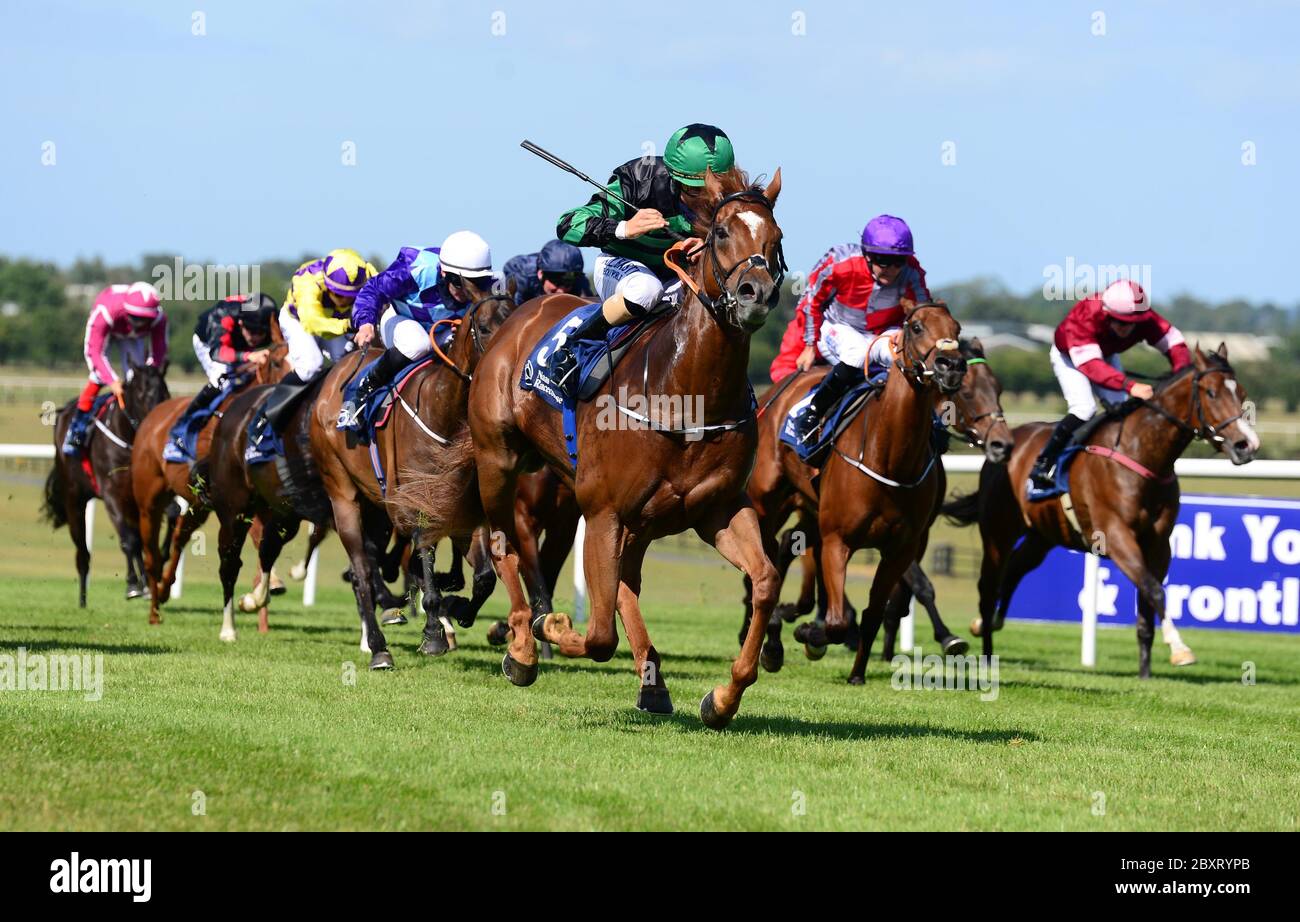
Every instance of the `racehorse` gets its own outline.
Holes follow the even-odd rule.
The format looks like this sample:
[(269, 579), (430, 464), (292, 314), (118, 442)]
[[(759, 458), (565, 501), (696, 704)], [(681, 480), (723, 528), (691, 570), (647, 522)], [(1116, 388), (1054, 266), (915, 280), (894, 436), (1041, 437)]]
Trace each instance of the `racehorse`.
[(97, 497), (101, 498), (117, 533), (127, 564), (127, 600), (144, 596), (143, 576), (145, 569), (130, 473), (131, 447), (141, 421), (156, 406), (170, 397), (164, 377), (166, 367), (130, 364), (120, 401), (110, 399), (93, 421), (85, 446), (76, 457), (62, 454), (61, 446), (75, 409), (75, 400), (60, 409), (54, 428), (55, 459), (44, 486), (43, 516), (56, 528), (67, 524), (74, 545), (79, 582), (79, 607), (86, 607), (91, 535), (85, 533), (85, 506)]
[[(798, 491), (784, 475), (784, 464), (796, 460), (792, 450), (780, 443), (779, 433), (790, 407), (799, 402), (824, 376), (825, 370), (817, 367), (804, 374), (805, 381), (795, 375), (773, 388), (760, 403), (762, 419), (758, 457), (748, 490), (757, 510), (780, 508), (771, 520), (763, 515), (764, 534), (782, 577), (796, 556), (801, 558), (804, 572), (799, 601), (776, 606), (761, 661), (765, 669), (778, 672), (784, 660), (779, 621), (792, 621), (819, 603), (818, 621), (825, 621), (826, 599), (825, 584), (816, 562), (820, 547), (816, 500)], [(1000, 404), (1001, 385), (989, 365), (979, 339), (959, 342), (966, 367), (961, 386), (950, 398), (938, 393), (935, 410), (949, 431), (983, 452), (988, 463), (1005, 464), (1014, 443)], [(964, 654), (968, 643), (951, 632), (943, 622), (934, 603), (934, 588), (917, 561), (908, 566), (886, 607), (882, 622), (885, 629), (884, 653), (887, 660), (892, 658), (899, 622), (913, 597), (920, 601), (930, 619), (936, 642), (945, 653)], [(946, 489), (946, 474), (939, 465), (937, 498), (926, 523), (933, 524)], [(777, 541), (771, 535), (793, 508), (798, 514), (796, 524)], [(850, 625), (846, 640), (856, 650), (859, 637), (847, 597), (845, 603)], [(809, 658), (821, 659), (825, 646), (804, 645)], [(801, 555), (791, 551), (795, 535), (809, 554)], [(747, 629), (750, 614), (747, 585), (745, 618), (741, 637)], [(782, 406), (768, 416), (768, 412), (779, 399)], [(785, 395), (794, 386), (793, 395)]]
[[(374, 432), (373, 450), (357, 443), (355, 435), (337, 428), (344, 383), (360, 369), (367, 356), (347, 356), (329, 371), (310, 420), (311, 447), (339, 534), (350, 559), (353, 585), (363, 632), (363, 648), (371, 653), (370, 669), (391, 669), (394, 663), (374, 614), (372, 547), (383, 548), (391, 528), (403, 535), (414, 535), (412, 576), (423, 592), (426, 621), (419, 653), (440, 656), (450, 649), (441, 617), (453, 617), (468, 627), (496, 584), (484, 545), (469, 540), (483, 520), (471, 482), (459, 490), (465, 512), (445, 530), (430, 527), (408, 500), (445, 462), (444, 456), (464, 430), (469, 382), (486, 343), (514, 306), (513, 293), (492, 293), (478, 288), (467, 278), (473, 302), (456, 326), (447, 353), (435, 345), (435, 357), (412, 373), (396, 396), (388, 423)], [(452, 537), (455, 556), (469, 555), (475, 569), (472, 599), (441, 598), (441, 582), (433, 570), (435, 544), (443, 537)]]
[[(1196, 347), (1191, 365), (1160, 379), (1150, 400), (1132, 398), (1092, 420), (1076, 434), (1077, 443), (1087, 446), (1075, 456), (1069, 471), (1069, 490), (1059, 498), (1030, 502), (1025, 491), (1029, 470), (1053, 427), (1047, 423), (1030, 423), (1015, 429), (1016, 447), (1006, 467), (983, 466), (978, 491), (945, 504), (942, 511), (959, 525), (979, 523), (984, 550), (978, 586), (980, 615), (971, 628), (981, 636), (985, 656), (993, 654), (993, 632), (1002, 628), (1012, 595), (1024, 575), (1039, 565), (1052, 547), (1061, 546), (1109, 557), (1138, 590), (1137, 634), (1140, 678), (1150, 678), (1154, 624), (1165, 617), (1164, 581), (1170, 562), (1169, 538), (1178, 516), (1180, 489), (1172, 466), (1194, 439), (1204, 439), (1239, 465), (1250, 462), (1258, 449), (1260, 440), (1245, 416), (1245, 393), (1227, 359), (1227, 348), (1222, 344), (1208, 355)], [(1165, 638), (1173, 647), (1172, 661), (1176, 666), (1185, 648), (1171, 622), (1165, 621)]]
[[(818, 507), (819, 565), (829, 605), (825, 622), (808, 622), (797, 627), (794, 638), (815, 649), (843, 640), (849, 627), (844, 605), (847, 564), (853, 550), (873, 546), (881, 554), (861, 621), (857, 655), (849, 680), (852, 685), (863, 683), (866, 662), (888, 600), (903, 574), (924, 552), (931, 522), (942, 496), (943, 473), (934, 439), (933, 417), (938, 398), (959, 394), (968, 366), (958, 344), (959, 325), (942, 302), (914, 304), (904, 300), (904, 317), (894, 347), (895, 356), (883, 386), (873, 392), (855, 418), (838, 432), (822, 468), (816, 471), (783, 446), (769, 447), (759, 456), (764, 463), (751, 479), (750, 497), (761, 516), (779, 516), (790, 488)], [(776, 418), (765, 427), (775, 432), (791, 407), (811, 390), (813, 375), (794, 382), (769, 409)], [(767, 621), (769, 656), (779, 652), (781, 620)]]
[[(181, 554), (194, 531), (203, 525), (212, 509), (200, 499), (205, 493), (200, 484), (190, 484), (191, 469), (187, 463), (164, 461), (163, 454), (173, 427), (189, 404), (191, 398), (181, 397), (159, 404), (142, 421), (132, 450), (131, 471), (134, 500), (139, 513), (139, 528), (151, 601), (149, 624), (161, 623), (160, 607), (169, 597)], [(248, 364), (237, 371), (253, 386), (274, 384), (288, 371), (284, 341), (279, 335), (278, 324), (273, 322), (269, 358), (264, 364)], [(196, 460), (206, 457), (218, 421), (234, 399), (233, 393), (223, 401), (199, 432), (195, 450)], [(188, 506), (178, 521), (167, 512), (176, 497), (184, 497)], [(167, 562), (158, 544), (165, 518), (166, 532), (162, 544)], [(255, 527), (255, 538), (260, 544), (260, 527)]]
[[(764, 625), (775, 601), (776, 571), (763, 550), (757, 519), (743, 492), (756, 444), (752, 394), (746, 374), (751, 334), (762, 325), (779, 296), (783, 264), (780, 230), (772, 213), (782, 185), (779, 169), (766, 189), (735, 169), (720, 175), (707, 172), (693, 232), (705, 242), (692, 256), (689, 270), (679, 264), (680, 248), (664, 256), (683, 281), (686, 299), (674, 313), (658, 316), (653, 328), (634, 342), (608, 378), (608, 393), (577, 407), (578, 467), (571, 464), (560, 415), (547, 407), (536, 393), (518, 388), (524, 364), (536, 343), (565, 316), (586, 301), (570, 295), (547, 295), (522, 304), (493, 338), (471, 385), (469, 415), (483, 509), (493, 530), (492, 560), (509, 593), (511, 639), (501, 667), (513, 685), (530, 686), (538, 674), (536, 639), (549, 640), (563, 655), (609, 661), (618, 643), (614, 620), (616, 607), (630, 642), (640, 682), (637, 707), (655, 713), (671, 713), (672, 707), (659, 656), (648, 636), (639, 606), (644, 555), (651, 540), (691, 528), (752, 579), (759, 622)], [(568, 614), (531, 610), (523, 591), (515, 508), (519, 474), (546, 464), (574, 491), (586, 525), (584, 568), (589, 587), (590, 618), (586, 637), (574, 631)], [(762, 632), (756, 624), (731, 671), (731, 683), (712, 689), (699, 704), (702, 721), (716, 730), (726, 726), (737, 712), (744, 689), (756, 681)], [(673, 420), (656, 420), (656, 427), (610, 425), (609, 399), (622, 392), (665, 403), (694, 401), (705, 424), (689, 429)], [(540, 568), (533, 566), (528, 582), (541, 584)]]

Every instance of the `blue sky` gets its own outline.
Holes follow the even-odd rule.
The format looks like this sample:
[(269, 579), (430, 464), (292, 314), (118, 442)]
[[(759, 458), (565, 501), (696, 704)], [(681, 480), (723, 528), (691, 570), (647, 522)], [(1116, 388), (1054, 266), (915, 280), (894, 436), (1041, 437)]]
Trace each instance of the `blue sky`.
[[(401, 244), (432, 244), (462, 226), (476, 229), (491, 242), (497, 262), (547, 240), (561, 211), (586, 199), (589, 190), (518, 148), (527, 136), (599, 177), (688, 121), (713, 122), (731, 134), (741, 164), (755, 174), (783, 167), (784, 190), (778, 210), (792, 269), (806, 269), (831, 244), (855, 238), (868, 218), (883, 211), (907, 218), (933, 282), (994, 275), (1019, 291), (1042, 285), (1044, 267), (1065, 262), (1150, 265), (1155, 298), (1176, 292), (1295, 303), (1300, 175), (1300, 10), (1295, 3), (1056, 2), (942, 3), (713, 2), (616, 5), (605, 2), (246, 2), (239, 0), (91, 3), (7, 2), (0, 44), (0, 253), (67, 262), (79, 254), (131, 261), (147, 251), (178, 251), (191, 260), (245, 262), (353, 246), (367, 253), (394, 254)], [(193, 11), (206, 13), (206, 35), (192, 35)], [(346, 141), (356, 144), (356, 166), (340, 162)], [(57, 164), (42, 166), (42, 145), (51, 140)], [(1256, 165), (1241, 164), (1245, 142), (1255, 145)], [(956, 164), (942, 163), (945, 141), (955, 144)], [(1094, 35), (1094, 11), (1105, 13), (1105, 35)], [(504, 12), (504, 35), (493, 35), (495, 11)]]

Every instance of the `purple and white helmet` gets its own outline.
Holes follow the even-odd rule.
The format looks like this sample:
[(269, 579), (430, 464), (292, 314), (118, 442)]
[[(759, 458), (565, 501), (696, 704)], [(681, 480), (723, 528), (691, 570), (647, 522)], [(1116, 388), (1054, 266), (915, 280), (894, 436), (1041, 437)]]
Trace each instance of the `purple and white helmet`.
[(912, 233), (906, 222), (900, 218), (889, 215), (881, 215), (872, 219), (863, 230), (861, 241), (864, 252), (888, 255), (910, 256), (914, 254)]

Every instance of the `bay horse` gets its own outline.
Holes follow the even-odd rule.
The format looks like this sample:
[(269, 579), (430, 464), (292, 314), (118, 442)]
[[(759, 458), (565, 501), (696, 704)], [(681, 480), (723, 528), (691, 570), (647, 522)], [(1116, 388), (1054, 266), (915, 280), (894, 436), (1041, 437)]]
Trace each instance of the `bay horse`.
[(140, 423), (153, 408), (170, 397), (165, 380), (166, 368), (130, 363), (121, 402), (110, 399), (102, 413), (91, 424), (84, 449), (76, 456), (63, 455), (61, 445), (76, 408), (73, 400), (59, 410), (54, 427), (55, 458), (44, 487), (43, 515), (55, 529), (66, 524), (74, 545), (79, 582), (79, 607), (86, 607), (91, 536), (85, 533), (85, 507), (97, 497), (103, 501), (127, 561), (127, 600), (143, 596), (145, 567), (130, 474), (132, 446)]
[[(1245, 389), (1238, 383), (1223, 345), (1207, 354), (1197, 347), (1188, 366), (1159, 380), (1150, 401), (1132, 398), (1091, 421), (1075, 435), (1086, 448), (1075, 457), (1069, 472), (1069, 492), (1063, 497), (1031, 502), (1025, 497), (1028, 473), (1053, 427), (1048, 423), (1030, 423), (1015, 429), (1016, 447), (1007, 467), (983, 466), (977, 491), (947, 503), (942, 509), (957, 525), (979, 524), (984, 550), (978, 586), (980, 616), (971, 626), (982, 638), (984, 655), (993, 654), (993, 632), (1002, 628), (1013, 593), (1025, 575), (1040, 564), (1051, 548), (1061, 546), (1110, 558), (1138, 590), (1137, 634), (1140, 678), (1150, 678), (1154, 625), (1165, 618), (1164, 582), (1171, 556), (1169, 540), (1180, 505), (1180, 488), (1172, 466), (1194, 439), (1204, 439), (1239, 465), (1250, 462), (1258, 449), (1260, 440), (1244, 415)], [(1171, 622), (1165, 621), (1165, 638), (1173, 648), (1172, 663), (1186, 650)]]
[[(757, 510), (782, 506), (773, 519), (763, 518), (764, 532), (782, 578), (795, 558), (800, 557), (803, 575), (799, 602), (777, 605), (762, 654), (762, 665), (769, 671), (779, 671), (784, 660), (779, 621), (791, 621), (818, 606), (818, 622), (824, 622), (828, 605), (825, 584), (816, 561), (821, 549), (815, 498), (800, 492), (784, 475), (784, 465), (798, 457), (778, 439), (788, 409), (800, 400), (825, 376), (826, 368), (810, 368), (802, 382), (796, 375), (772, 388), (760, 403), (763, 418), (758, 459), (748, 490)], [(983, 452), (988, 463), (1005, 464), (1014, 443), (999, 401), (1003, 388), (988, 363), (982, 344), (976, 339), (958, 344), (966, 365), (960, 388), (950, 397), (937, 391), (934, 410), (950, 432)], [(919, 601), (929, 617), (936, 642), (945, 653), (963, 654), (969, 645), (946, 627), (935, 604), (934, 587), (916, 560), (906, 569), (883, 613), (885, 658), (892, 659), (899, 623), (913, 597)], [(946, 474), (940, 464), (935, 503), (926, 522), (932, 526), (946, 491)], [(844, 602), (850, 622), (845, 642), (857, 650), (859, 635), (847, 596)], [(771, 535), (792, 510), (797, 513), (796, 523), (777, 540)], [(825, 646), (804, 645), (810, 659), (821, 659)], [(798, 386), (769, 417), (766, 411), (790, 388)], [(791, 546), (796, 535), (807, 554), (794, 554)], [(751, 614), (746, 586), (746, 606), (742, 638)]]
[[(204, 524), (212, 509), (201, 499), (204, 493), (200, 485), (191, 483), (191, 467), (188, 463), (164, 461), (163, 452), (170, 439), (171, 430), (190, 403), (190, 397), (178, 397), (159, 404), (142, 421), (132, 450), (131, 473), (134, 499), (139, 512), (139, 528), (151, 602), (149, 624), (161, 624), (160, 608), (169, 598), (181, 554), (193, 533)], [(236, 372), (249, 380), (245, 387), (274, 384), (287, 372), (286, 346), (279, 334), (278, 324), (273, 321), (268, 360), (262, 364), (245, 364)], [(232, 393), (215, 410), (198, 434), (195, 451), (196, 463), (207, 456), (218, 422), (237, 394)], [(184, 498), (188, 506), (179, 519), (174, 519), (168, 511), (176, 497)], [(254, 539), (260, 544), (260, 527), (254, 526)]]
[[(751, 335), (762, 326), (779, 295), (782, 270), (781, 232), (772, 213), (782, 186), (779, 169), (765, 189), (735, 168), (720, 175), (707, 171), (693, 232), (705, 241), (686, 270), (673, 249), (664, 257), (684, 281), (685, 300), (674, 312), (657, 317), (654, 328), (633, 342), (598, 397), (577, 407), (578, 468), (571, 465), (560, 418), (536, 393), (517, 387), (530, 352), (545, 334), (585, 299), (559, 293), (523, 303), (499, 330), (481, 361), (470, 390), (469, 419), (483, 509), (492, 530), (492, 560), (509, 593), (511, 638), (501, 668), (516, 686), (532, 685), (538, 673), (537, 639), (548, 641), (564, 655), (608, 662), (617, 647), (616, 609), (629, 640), (639, 680), (638, 708), (654, 713), (672, 713), (659, 654), (649, 639), (639, 606), (644, 556), (651, 540), (692, 529), (753, 580), (755, 609), (764, 625), (775, 601), (776, 573), (764, 551), (756, 517), (743, 492), (757, 440), (747, 369)], [(547, 464), (574, 493), (586, 524), (584, 567), (589, 588), (590, 612), (586, 637), (576, 633), (567, 614), (532, 610), (523, 592), (515, 507), (519, 475)], [(714, 729), (724, 728), (737, 713), (744, 689), (756, 682), (762, 632), (756, 624), (731, 669), (731, 681), (708, 692), (700, 703), (701, 720)], [(659, 419), (657, 428), (608, 424), (619, 393), (641, 395), (649, 404), (693, 401), (705, 425), (689, 428)], [(531, 584), (542, 581), (536, 565), (528, 576)]]
[[(411, 373), (390, 412), (389, 422), (374, 433), (374, 449), (386, 478), (381, 485), (369, 447), (358, 444), (354, 434), (336, 428), (345, 384), (377, 350), (344, 358), (325, 375), (322, 395), (311, 413), (310, 431), (311, 447), (336, 526), (350, 560), (353, 586), (363, 633), (363, 648), (371, 653), (370, 669), (390, 669), (394, 664), (381, 629), (374, 616), (372, 553), (367, 545), (383, 547), (391, 527), (400, 535), (413, 535), (411, 575), (423, 592), (426, 621), (419, 653), (436, 657), (450, 650), (441, 617), (454, 617), (463, 626), (470, 625), (496, 584), (483, 540), (471, 540), (483, 520), (472, 482), (459, 484), (457, 491), (464, 514), (451, 517), (444, 528), (432, 527), (408, 500), (431, 477), (439, 479), (448, 455), (459, 458), (454, 446), (464, 431), (469, 384), (486, 343), (515, 305), (512, 292), (495, 293), (479, 288), (468, 278), (472, 303), (456, 326), (447, 352), (436, 346), (429, 363)], [(474, 569), (472, 598), (442, 597), (434, 566), (434, 547), (441, 538), (453, 538), (453, 555), (468, 556)]]
[[(775, 419), (763, 428), (771, 431), (748, 491), (759, 514), (778, 516), (791, 490), (797, 491), (808, 503), (816, 503), (820, 574), (826, 585), (827, 620), (800, 624), (794, 637), (815, 650), (843, 640), (848, 630), (844, 591), (848, 560), (855, 550), (872, 546), (881, 556), (872, 580), (868, 603), (862, 611), (857, 653), (849, 684), (863, 684), (868, 656), (889, 599), (904, 573), (924, 553), (931, 524), (942, 498), (943, 468), (933, 441), (933, 415), (939, 397), (959, 394), (968, 367), (958, 342), (960, 326), (943, 302), (914, 303), (904, 300), (904, 317), (894, 347), (895, 357), (882, 388), (875, 391), (855, 418), (838, 433), (820, 471), (813, 469), (782, 444), (771, 445), (788, 410), (811, 390), (815, 375), (792, 383), (768, 409)], [(781, 621), (764, 620), (770, 657), (779, 656)]]

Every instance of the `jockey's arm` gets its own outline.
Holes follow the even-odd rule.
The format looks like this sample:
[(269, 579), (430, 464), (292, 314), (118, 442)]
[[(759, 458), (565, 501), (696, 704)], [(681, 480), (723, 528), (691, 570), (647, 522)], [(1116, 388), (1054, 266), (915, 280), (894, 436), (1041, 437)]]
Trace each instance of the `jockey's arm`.
[(292, 294), (294, 303), (297, 309), (299, 321), (304, 331), (313, 335), (332, 337), (344, 334), (350, 329), (351, 317), (336, 318), (328, 316), (323, 303), (324, 287), (309, 275), (294, 276), (292, 284)]
[(151, 330), (151, 338), (149, 363), (160, 369), (167, 363), (169, 340), (168, 333), (168, 319), (165, 313), (160, 310)]
[[(602, 247), (617, 239), (617, 230), (620, 223), (629, 216), (625, 207), (614, 199), (597, 193), (585, 204), (569, 210), (562, 215), (557, 223), (556, 236), (563, 241), (578, 246)], [(616, 195), (622, 195), (621, 184), (617, 178), (612, 178), (606, 187)]]
[(1191, 363), (1191, 355), (1181, 331), (1161, 316), (1152, 312), (1152, 316), (1147, 320), (1144, 336), (1146, 342), (1164, 354), (1175, 373)]
[(116, 381), (118, 377), (105, 355), (108, 340), (111, 333), (111, 322), (106, 309), (96, 306), (92, 321), (88, 324), (85, 343), (85, 355), (95, 374), (101, 381), (110, 383)]

